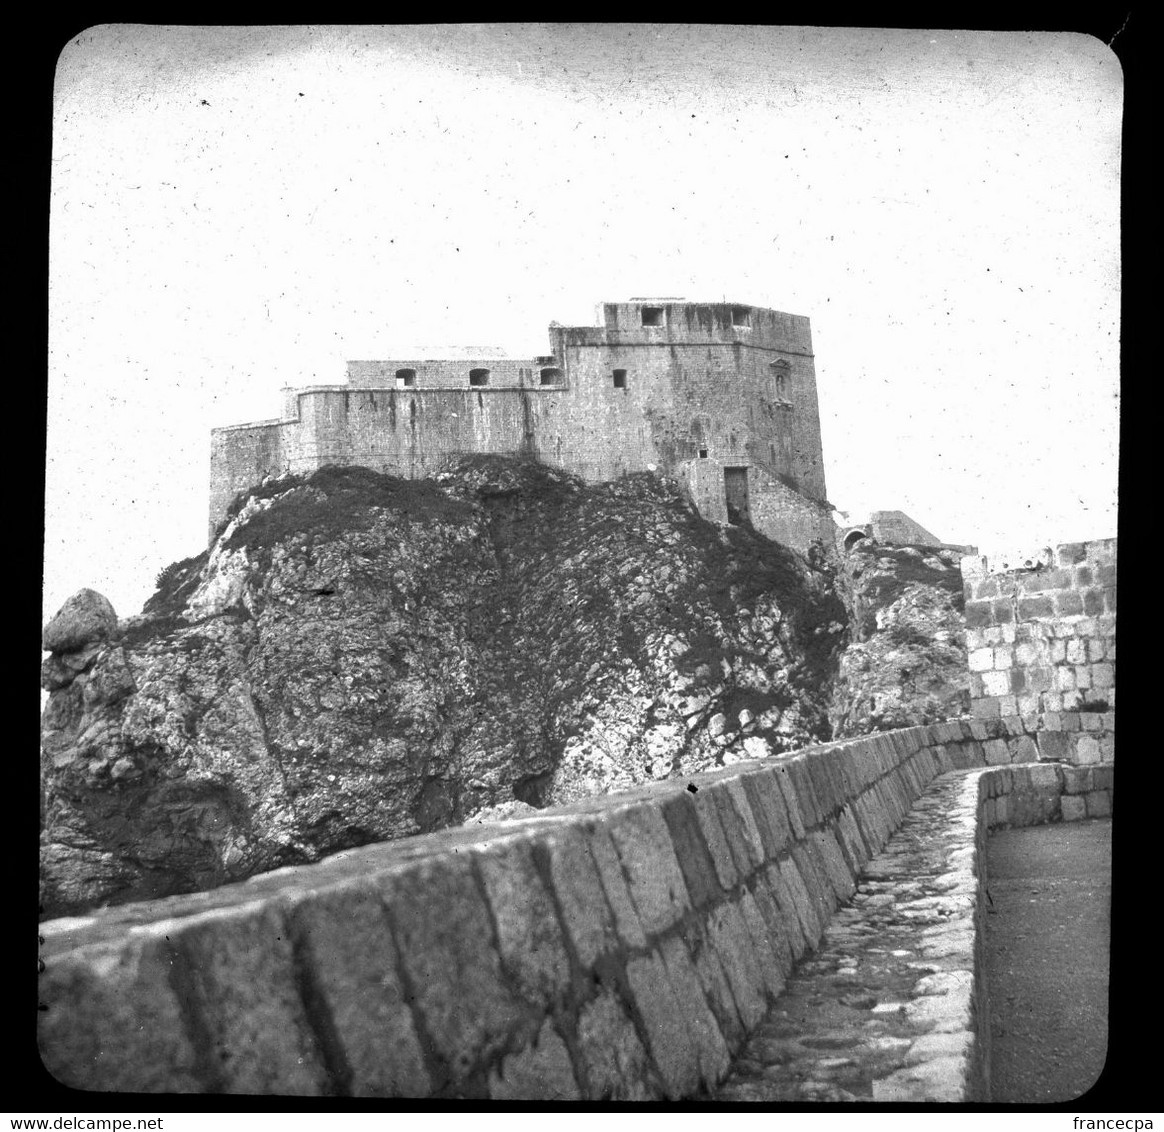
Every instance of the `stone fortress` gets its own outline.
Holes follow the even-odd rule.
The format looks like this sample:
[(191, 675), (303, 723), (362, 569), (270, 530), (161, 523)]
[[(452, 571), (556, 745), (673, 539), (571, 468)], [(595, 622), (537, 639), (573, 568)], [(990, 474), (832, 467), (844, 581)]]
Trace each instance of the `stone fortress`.
[(495, 357), (431, 360), (349, 361), (346, 384), (285, 390), (283, 418), (217, 429), (212, 432), (210, 536), (235, 495), (283, 473), (308, 474), (327, 464), (357, 465), (412, 478), (429, 476), (464, 454), (527, 455), (599, 483), (629, 472), (655, 472), (677, 477), (704, 518), (719, 522), (749, 522), (761, 533), (804, 554), (815, 539), (831, 546), (835, 531), (826, 492), (809, 318), (744, 304), (642, 299), (601, 305), (601, 326), (549, 328), (551, 354), (524, 360)]

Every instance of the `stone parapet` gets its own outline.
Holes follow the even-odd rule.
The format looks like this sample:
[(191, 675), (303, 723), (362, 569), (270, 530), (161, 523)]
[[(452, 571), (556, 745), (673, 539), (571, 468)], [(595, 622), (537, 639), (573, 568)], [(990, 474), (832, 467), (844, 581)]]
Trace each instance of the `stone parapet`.
[(935, 775), (1029, 753), (1001, 722), (955, 722), (877, 734), (576, 803), (523, 820), (460, 828), (341, 853), (315, 865), (278, 870), (235, 885), (43, 923), (40, 1048), (52, 1075), (74, 1088), (101, 1091), (584, 1099), (680, 1097), (713, 1087), (783, 988), (795, 962), (817, 945), (835, 909), (853, 895), (862, 869), (883, 847)]

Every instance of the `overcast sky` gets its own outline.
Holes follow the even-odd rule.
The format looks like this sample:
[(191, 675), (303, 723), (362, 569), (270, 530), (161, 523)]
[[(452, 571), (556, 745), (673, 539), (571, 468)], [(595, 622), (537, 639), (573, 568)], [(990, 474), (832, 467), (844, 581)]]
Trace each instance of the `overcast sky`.
[(160, 568), (203, 548), (207, 519), (210, 428), (278, 416), (282, 386), (343, 381), (346, 358), (387, 358), (444, 344), (498, 346), (521, 357), (547, 351), (547, 324), (591, 325), (598, 302), (643, 294), (736, 301), (807, 315), (812, 323), (829, 500), (846, 513), (902, 509), (942, 539), (1000, 549), (1115, 536), (1118, 443), (1120, 63), (1100, 40), (1077, 34), (628, 25), (211, 28), (103, 25), (66, 46), (57, 69), (52, 167), (45, 587), (46, 617), (82, 585), (105, 592), (122, 617), (139, 611)]

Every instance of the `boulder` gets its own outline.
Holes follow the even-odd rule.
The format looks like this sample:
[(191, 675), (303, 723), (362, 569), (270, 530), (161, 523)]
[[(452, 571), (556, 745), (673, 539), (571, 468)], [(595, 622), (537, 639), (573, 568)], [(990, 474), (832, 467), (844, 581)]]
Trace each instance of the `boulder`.
[(108, 599), (96, 591), (87, 588), (79, 591), (67, 600), (58, 612), (45, 626), (42, 633), (42, 650), (56, 654), (77, 652), (93, 642), (107, 640), (116, 633), (118, 622), (117, 615)]

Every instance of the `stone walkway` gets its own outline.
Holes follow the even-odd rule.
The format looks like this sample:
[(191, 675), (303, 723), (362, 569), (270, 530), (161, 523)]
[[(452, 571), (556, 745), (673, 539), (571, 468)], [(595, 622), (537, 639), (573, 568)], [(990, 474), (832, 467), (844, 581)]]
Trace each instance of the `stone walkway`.
[(890, 1101), (962, 1101), (971, 1077), (975, 878), (972, 870), (977, 776), (955, 773), (940, 776), (916, 804), (884, 851), (865, 868), (853, 900), (836, 912), (817, 951), (799, 964), (776, 1005), (749, 1040), (728, 1077), (707, 1100), (719, 1102)]
[(1111, 820), (1103, 819), (1001, 831), (989, 838), (987, 854), (988, 889), (992, 902), (986, 920), (986, 966), (990, 997), (992, 1057), (990, 1098), (995, 1101), (1052, 1103), (1073, 1100), (1088, 1090), (1102, 1071), (1107, 1050), (1111, 877)]

